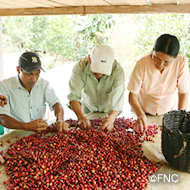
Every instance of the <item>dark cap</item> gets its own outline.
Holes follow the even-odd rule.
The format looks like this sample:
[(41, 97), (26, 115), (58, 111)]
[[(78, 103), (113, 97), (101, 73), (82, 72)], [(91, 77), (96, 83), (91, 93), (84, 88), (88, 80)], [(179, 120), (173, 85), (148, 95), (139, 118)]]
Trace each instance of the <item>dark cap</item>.
[(26, 71), (26, 72), (30, 73), (36, 70), (41, 69), (45, 72), (43, 68), (41, 66), (41, 62), (39, 57), (36, 53), (32, 52), (26, 52), (22, 54), (19, 59), (19, 67), (20, 67)]

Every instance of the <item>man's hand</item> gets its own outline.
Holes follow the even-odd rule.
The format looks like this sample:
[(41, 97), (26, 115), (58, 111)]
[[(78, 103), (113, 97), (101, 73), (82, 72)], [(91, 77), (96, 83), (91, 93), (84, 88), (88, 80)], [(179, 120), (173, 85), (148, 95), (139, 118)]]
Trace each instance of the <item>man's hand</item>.
[(39, 132), (43, 131), (47, 129), (48, 124), (45, 120), (41, 119), (37, 119), (37, 120), (32, 121), (28, 123), (27, 124), (25, 130), (37, 132)]
[(108, 118), (106, 118), (103, 122), (101, 127), (100, 128), (101, 130), (108, 131), (112, 131), (114, 127), (113, 122), (113, 121)]
[(63, 120), (57, 120), (56, 123), (56, 127), (58, 131), (58, 132), (67, 131), (68, 131), (69, 125), (68, 123)]
[(88, 130), (92, 127), (91, 126), (90, 120), (89, 120), (85, 117), (83, 118), (79, 120), (78, 119), (78, 124), (81, 129)]
[(0, 96), (0, 106), (4, 107), (4, 105), (6, 105), (8, 100), (7, 99), (5, 96), (1, 95)]
[(0, 163), (3, 164), (4, 164), (4, 160), (2, 156), (0, 154)]
[(70, 102), (71, 107), (73, 111), (74, 111), (77, 116), (78, 120), (78, 126), (82, 129), (87, 130), (91, 128), (91, 124), (89, 120), (86, 118), (82, 112), (82, 110), (81, 105), (78, 101), (74, 100)]
[(142, 116), (138, 117), (138, 118), (134, 125), (134, 129), (135, 131), (143, 133), (144, 132), (147, 130), (147, 118), (145, 114), (144, 116)]

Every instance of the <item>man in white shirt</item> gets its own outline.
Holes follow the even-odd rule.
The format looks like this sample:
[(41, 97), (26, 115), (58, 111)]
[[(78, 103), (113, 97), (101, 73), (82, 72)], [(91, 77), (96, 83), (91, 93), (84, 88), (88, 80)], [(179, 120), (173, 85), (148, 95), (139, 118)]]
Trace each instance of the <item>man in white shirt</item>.
[(37, 132), (45, 130), (47, 127), (47, 123), (44, 119), (45, 114), (46, 110), (46, 103), (49, 105), (50, 109), (54, 111), (56, 118), (58, 131), (67, 130), (69, 125), (64, 120), (64, 113), (63, 108), (59, 100), (54, 91), (50, 86), (48, 81), (44, 79), (40, 78), (40, 73), (43, 68), (41, 67), (41, 63), (40, 59), (36, 53), (30, 52), (26, 52), (21, 55), (19, 59), (19, 63), (17, 67), (18, 76), (9, 78), (4, 80), (0, 82), (0, 93), (4, 95), (8, 101), (5, 103), (7, 103), (4, 107), (0, 107), (0, 125), (10, 129), (20, 129), (29, 131), (33, 131)]

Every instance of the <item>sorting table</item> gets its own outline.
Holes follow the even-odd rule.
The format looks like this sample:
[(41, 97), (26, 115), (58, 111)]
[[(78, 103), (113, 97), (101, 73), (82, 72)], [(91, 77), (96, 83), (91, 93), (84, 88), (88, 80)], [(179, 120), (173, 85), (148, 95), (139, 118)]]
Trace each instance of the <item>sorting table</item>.
[[(160, 168), (152, 179), (153, 182), (149, 181), (148, 185), (147, 190), (161, 190), (165, 189), (170, 190), (189, 190), (190, 188), (190, 173), (179, 171), (174, 169), (168, 164), (163, 155), (161, 149), (161, 130), (159, 130), (157, 134), (153, 138), (154, 142), (149, 141), (145, 141), (142, 146), (142, 151), (143, 149), (144, 154), (148, 159), (152, 161), (157, 162), (160, 164)], [(13, 144), (17, 140), (25, 136), (29, 136), (29, 135), (33, 134), (33, 132), (18, 130), (14, 130), (4, 135), (0, 138), (0, 142), (2, 140), (4, 141), (3, 146), (0, 146), (0, 151), (2, 151), (6, 152), (10, 145), (11, 144), (7, 142), (8, 138)], [(2, 172), (0, 175), (0, 190), (5, 190), (7, 189), (5, 185), (2, 183), (8, 179), (8, 177), (5, 171), (5, 166), (1, 164), (0, 165), (0, 171)], [(161, 125), (163, 116), (153, 116), (147, 115), (148, 120), (148, 124), (151, 125)], [(170, 182), (166, 179), (164, 182), (164, 176), (170, 177)], [(94, 119), (98, 117), (100, 117), (100, 115), (98, 115), (93, 117)], [(92, 119), (92, 115), (91, 118), (89, 119)], [(18, 138), (15, 137), (18, 136)]]

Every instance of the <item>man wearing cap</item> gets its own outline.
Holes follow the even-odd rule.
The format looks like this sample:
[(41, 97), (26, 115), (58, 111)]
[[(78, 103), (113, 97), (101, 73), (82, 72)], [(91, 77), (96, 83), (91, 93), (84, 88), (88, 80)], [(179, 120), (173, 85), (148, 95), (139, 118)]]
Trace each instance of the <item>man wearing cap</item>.
[(44, 118), (46, 110), (46, 103), (49, 104), (50, 109), (54, 111), (56, 117), (57, 123), (57, 127), (58, 131), (67, 130), (68, 128), (68, 123), (64, 122), (63, 118), (64, 114), (63, 108), (59, 101), (58, 97), (56, 95), (54, 90), (50, 86), (47, 80), (40, 78), (40, 73), (43, 69), (41, 66), (41, 62), (37, 54), (32, 52), (25, 52), (20, 56), (19, 60), (19, 64), (17, 67), (18, 76), (9, 78), (4, 80), (0, 82), (0, 93), (4, 95), (7, 99), (7, 105), (4, 105), (4, 107), (0, 107), (0, 125), (10, 129), (19, 129), (31, 131), (37, 131), (37, 132), (45, 130), (47, 127), (47, 122), (45, 122)]
[(114, 55), (113, 51), (109, 46), (105, 45), (97, 45), (91, 49), (91, 54), (77, 62), (73, 69), (71, 78), (69, 82), (70, 92), (68, 96), (69, 102), (69, 106), (75, 113), (78, 119), (78, 124), (81, 129), (90, 129), (91, 126), (90, 121), (86, 116), (90, 113), (106, 113), (109, 115), (104, 120), (102, 124), (101, 129), (107, 131), (111, 131), (113, 128), (113, 124), (117, 116), (119, 115), (123, 108), (124, 98), (124, 73), (123, 69), (119, 63), (114, 59)]

